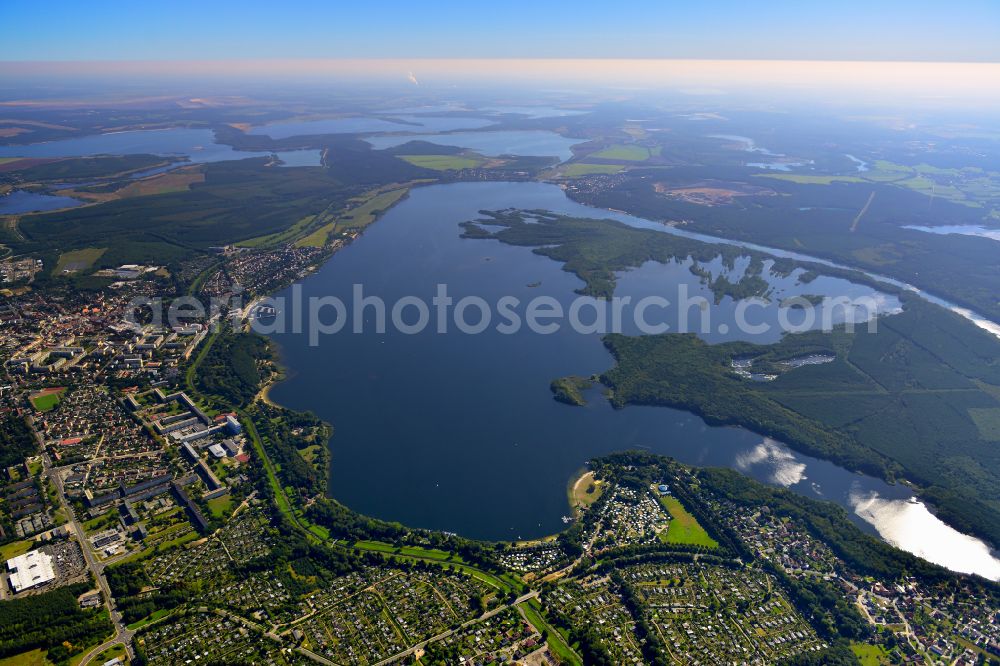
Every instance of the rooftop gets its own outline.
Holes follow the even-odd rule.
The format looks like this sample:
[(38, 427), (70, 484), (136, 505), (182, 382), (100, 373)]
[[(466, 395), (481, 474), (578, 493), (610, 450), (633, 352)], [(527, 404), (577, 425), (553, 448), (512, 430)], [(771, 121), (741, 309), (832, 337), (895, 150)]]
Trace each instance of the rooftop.
[(55, 579), (55, 574), (52, 564), (52, 558), (47, 554), (39, 550), (34, 550), (7, 561), (6, 565), (10, 573), (11, 585), (16, 593), (47, 583)]

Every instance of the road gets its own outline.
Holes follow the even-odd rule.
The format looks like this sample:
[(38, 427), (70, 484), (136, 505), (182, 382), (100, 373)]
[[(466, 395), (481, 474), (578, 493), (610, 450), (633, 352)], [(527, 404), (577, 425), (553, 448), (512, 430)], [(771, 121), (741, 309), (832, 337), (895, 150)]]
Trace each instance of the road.
[(130, 659), (134, 657), (131, 640), (134, 633), (125, 626), (121, 615), (116, 609), (111, 591), (103, 572), (105, 564), (97, 561), (94, 556), (82, 525), (65, 495), (62, 479), (57, 469), (52, 467), (50, 458), (46, 454), (43, 458), (44, 473), (55, 486), (69, 518), (68, 526), (72, 529), (81, 547), (88, 568), (97, 582), (115, 629), (115, 636), (90, 650), (79, 663), (83, 666), (89, 663), (98, 654), (118, 643), (124, 644)]
[(603, 525), (604, 519), (602, 515), (598, 520), (593, 530), (593, 533), (588, 541), (583, 547), (583, 552), (576, 559), (566, 566), (543, 577), (541, 582), (548, 582), (557, 580), (568, 574), (575, 567), (586, 557), (590, 556), (591, 552)]

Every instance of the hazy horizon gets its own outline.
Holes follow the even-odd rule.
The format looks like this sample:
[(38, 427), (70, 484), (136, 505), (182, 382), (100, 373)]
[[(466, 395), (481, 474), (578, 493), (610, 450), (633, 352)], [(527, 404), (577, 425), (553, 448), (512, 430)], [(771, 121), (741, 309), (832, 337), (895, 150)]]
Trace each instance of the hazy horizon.
[[(383, 86), (409, 92), (502, 86), (512, 89), (546, 89), (551, 92), (596, 91), (628, 95), (657, 90), (695, 98), (721, 98), (740, 94), (823, 97), (843, 103), (917, 101), (932, 106), (982, 106), (1000, 102), (1000, 63), (964, 63), (682, 59), (510, 59), (459, 58), (443, 59), (360, 58), (344, 59), (285, 59), (174, 61), (95, 61), (5, 63), (0, 82), (9, 88), (2, 105), (31, 104), (40, 99), (49, 99), (62, 84), (96, 83), (128, 93), (155, 87), (161, 95), (196, 94), (198, 84), (210, 84), (212, 95), (234, 94), (252, 85), (337, 83)], [(30, 82), (38, 98), (20, 84)]]

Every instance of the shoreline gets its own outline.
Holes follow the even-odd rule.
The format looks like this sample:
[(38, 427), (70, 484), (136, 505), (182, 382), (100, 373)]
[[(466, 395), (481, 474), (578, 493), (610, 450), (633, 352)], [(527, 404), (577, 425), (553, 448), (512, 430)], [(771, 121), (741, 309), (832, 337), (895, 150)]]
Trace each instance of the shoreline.
[[(588, 472), (585, 468), (576, 472), (567, 482), (567, 488), (566, 492), (567, 500), (567, 505), (570, 510), (568, 514), (578, 519), (589, 503), (583, 502), (577, 503), (577, 498), (580, 497), (579, 490), (580, 482), (587, 476)], [(259, 395), (261, 400), (267, 404), (292, 411), (296, 411), (294, 408), (281, 405), (274, 402), (270, 394), (270, 390), (278, 381), (282, 381), (289, 377), (290, 370), (279, 359), (275, 361), (276, 367), (280, 370), (279, 375), (272, 380), (267, 387), (264, 387)], [(829, 269), (832, 268), (847, 271), (854, 273), (865, 274), (863, 270), (848, 267), (830, 266), (825, 261), (809, 258), (809, 262), (805, 262), (801, 259), (795, 259), (793, 260), (802, 263), (809, 263), (815, 266)], [(327, 449), (330, 454), (330, 458), (332, 458), (332, 453), (331, 446), (333, 433), (335, 432), (334, 424), (327, 421), (323, 420), (324, 424), (331, 429), (331, 437), (327, 442)], [(330, 473), (330, 465), (326, 473), (327, 496), (333, 498)], [(984, 541), (989, 547), (994, 548), (990, 539), (972, 529), (970, 533), (974, 536)], [(316, 265), (317, 269), (322, 267), (336, 254), (335, 252), (322, 257)], [(784, 443), (794, 451), (809, 455), (813, 455), (787, 442)], [(918, 487), (911, 483), (906, 484), (917, 496), (923, 495)], [(911, 297), (928, 300), (925, 294), (917, 290)], [(901, 479), (890, 479), (877, 475), (873, 475), (874, 478), (880, 478), (890, 484), (898, 481)], [(719, 237), (718, 241), (728, 242), (743, 247), (742, 243)], [(688, 408), (680, 407), (684, 411), (699, 416), (698, 412)], [(380, 211), (379, 216), (368, 225), (376, 223), (383, 216), (386, 211)], [(595, 213), (601, 209), (583, 204), (572, 199), (570, 200), (585, 206), (595, 211)], [(816, 457), (822, 461), (833, 462), (830, 457), (822, 456)], [(304, 276), (302, 276), (293, 281), (291, 284), (300, 284)], [(435, 183), (415, 183), (414, 187), (418, 185), (435, 184), (451, 184), (434, 182)], [(409, 197), (409, 191), (398, 200), (403, 201)], [(844, 468), (861, 474), (859, 469)], [(723, 424), (726, 426), (734, 426), (737, 424)], [(921, 497), (924, 502), (928, 502), (927, 498)], [(885, 288), (885, 283), (878, 286)], [(767, 248), (763, 251), (767, 252), (771, 248)], [(545, 183), (545, 181), (537, 181), (535, 182)], [(711, 425), (724, 425), (722, 424), (708, 424)], [(527, 541), (536, 541), (534, 538)], [(835, 462), (833, 464), (843, 464)], [(272, 339), (268, 337), (269, 342)], [(540, 537), (543, 539), (547, 537)]]
[[(376, 223), (390, 210), (408, 198), (413, 188), (422, 186), (440, 184), (440, 181), (422, 181), (418, 180), (409, 182), (403, 195), (384, 210), (380, 210), (371, 222), (357, 230), (356, 236), (336, 250), (323, 253), (299, 275), (288, 283), (255, 297), (250, 303), (254, 306), (263, 299), (270, 298), (281, 291), (302, 283), (304, 279), (314, 275), (338, 254), (339, 250), (346, 248), (363, 235), (365, 230)], [(282, 358), (280, 344), (271, 336), (258, 333), (248, 325), (251, 332), (264, 338), (275, 353), (271, 361), (275, 372), (259, 390), (254, 399), (270, 407), (291, 412), (299, 412), (300, 410), (278, 403), (271, 398), (271, 390), (278, 384), (293, 376), (294, 370), (285, 364)], [(331, 492), (332, 470), (332, 455), (331, 444), (335, 431), (334, 424), (316, 415), (329, 433), (324, 446), (324, 467), (325, 497), (338, 502)], [(251, 314), (251, 307), (247, 306), (244, 311), (244, 315)], [(377, 189), (382, 190), (396, 184), (391, 184)]]

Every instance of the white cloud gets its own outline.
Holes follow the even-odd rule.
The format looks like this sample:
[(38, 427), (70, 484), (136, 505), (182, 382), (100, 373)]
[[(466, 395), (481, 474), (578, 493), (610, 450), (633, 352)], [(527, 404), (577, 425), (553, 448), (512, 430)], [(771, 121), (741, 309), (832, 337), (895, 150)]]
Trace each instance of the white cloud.
[(806, 478), (805, 471), (806, 465), (795, 458), (794, 454), (783, 445), (776, 441), (766, 437), (761, 443), (748, 452), (738, 455), (735, 462), (738, 469), (747, 473), (752, 467), (763, 465), (771, 468), (767, 471), (768, 477), (771, 482), (784, 487), (795, 485)]

